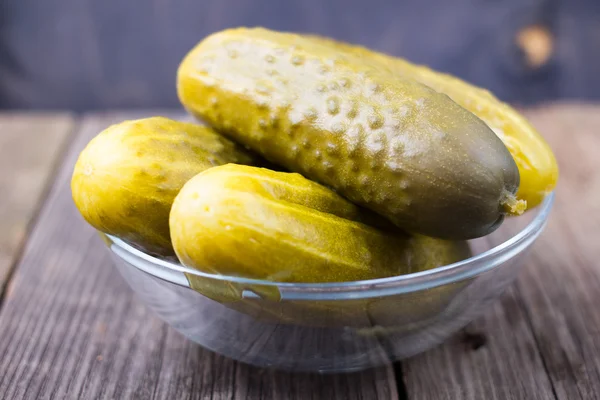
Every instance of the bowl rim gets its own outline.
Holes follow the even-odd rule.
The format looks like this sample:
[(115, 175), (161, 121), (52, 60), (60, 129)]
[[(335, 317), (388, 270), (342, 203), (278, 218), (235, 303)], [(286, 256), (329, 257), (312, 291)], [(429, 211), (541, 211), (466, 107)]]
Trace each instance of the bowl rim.
[[(288, 298), (305, 298), (308, 294), (312, 299), (345, 298), (362, 298), (367, 296), (397, 294), (429, 289), (435, 287), (468, 279), (499, 266), (523, 251), (533, 243), (541, 233), (547, 222), (555, 197), (554, 192), (547, 195), (541, 204), (534, 209), (538, 213), (523, 229), (502, 243), (484, 252), (461, 261), (424, 271), (407, 274), (369, 280), (325, 283), (293, 283), (272, 281), (206, 273), (180, 264), (160, 259), (142, 252), (115, 236), (104, 234), (109, 240), (109, 246), (113, 252), (134, 266), (161, 279), (183, 286), (191, 287), (187, 277), (182, 279), (181, 274), (189, 275), (237, 284), (249, 287), (277, 287), (281, 293), (286, 292)], [(167, 270), (176, 274), (176, 278), (172, 279), (175, 275), (154, 272)]]

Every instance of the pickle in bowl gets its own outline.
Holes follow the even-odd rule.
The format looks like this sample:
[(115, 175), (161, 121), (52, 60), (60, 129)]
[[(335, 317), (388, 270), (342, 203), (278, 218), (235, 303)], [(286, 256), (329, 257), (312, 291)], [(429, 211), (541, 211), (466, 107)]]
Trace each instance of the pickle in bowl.
[(310, 39), (329, 47), (335, 52), (346, 52), (368, 59), (389, 69), (395, 74), (413, 79), (439, 92), (447, 95), (455, 102), (485, 122), (503, 142), (516, 162), (520, 177), (520, 183), (517, 198), (525, 201), (527, 209), (533, 208), (541, 203), (546, 196), (554, 190), (559, 176), (557, 161), (549, 145), (539, 132), (514, 108), (495, 97), (492, 93), (449, 74), (438, 72), (426, 66), (414, 64), (407, 60), (371, 50), (367, 48), (310, 34)]
[(72, 175), (71, 188), (74, 202), (84, 219), (99, 231), (117, 236), (140, 249), (154, 255), (174, 255), (170, 239), (168, 221), (171, 205), (176, 195), (187, 180), (207, 168), (232, 162), (245, 163), (254, 163), (254, 157), (244, 149), (210, 128), (160, 117), (126, 121), (110, 126), (91, 140), (79, 156)]
[[(204, 171), (186, 183), (174, 201), (170, 217), (171, 236), (176, 254), (184, 265), (208, 273), (276, 282), (309, 283), (346, 282), (382, 278), (426, 270), (467, 258), (471, 255), (465, 241), (451, 241), (404, 233), (372, 213), (353, 204), (329, 189), (294, 173), (277, 172), (257, 167), (229, 164)], [(298, 318), (313, 321), (343, 321), (352, 325), (361, 320), (357, 315), (366, 312), (367, 303), (361, 302), (343, 310), (330, 308), (327, 303), (279, 302), (277, 288), (269, 285), (240, 285), (230, 282), (217, 283), (213, 280), (208, 284), (201, 276), (187, 274), (191, 286), (208, 297), (250, 313), (254, 312), (292, 323), (299, 323)], [(245, 300), (241, 294), (246, 288), (262, 296), (261, 301)]]

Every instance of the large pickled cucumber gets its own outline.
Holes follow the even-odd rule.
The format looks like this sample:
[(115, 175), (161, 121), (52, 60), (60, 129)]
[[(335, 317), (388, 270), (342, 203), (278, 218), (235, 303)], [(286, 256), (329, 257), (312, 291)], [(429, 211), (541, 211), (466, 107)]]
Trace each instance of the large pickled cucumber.
[[(170, 218), (171, 235), (176, 253), (183, 264), (205, 272), (282, 282), (308, 283), (353, 281), (397, 275), (433, 267), (428, 247), (454, 246), (451, 242), (430, 238), (416, 239), (396, 230), (387, 232), (364, 223), (371, 221), (371, 216), (334, 192), (295, 173), (276, 172), (261, 168), (230, 164), (207, 170), (193, 178), (185, 185), (173, 203)], [(451, 258), (465, 256), (460, 246), (452, 256), (441, 257), (443, 262)], [(413, 254), (415, 248), (425, 254)]]
[(500, 138), (511, 153), (518, 167), (520, 175), (520, 185), (517, 194), (517, 198), (525, 200), (528, 208), (536, 207), (554, 188), (558, 179), (558, 166), (552, 150), (544, 139), (526, 119), (510, 106), (497, 99), (494, 95), (484, 89), (479, 88), (453, 76), (435, 71), (425, 66), (413, 64), (403, 59), (372, 51), (366, 48), (317, 36), (311, 36), (312, 40), (331, 46), (337, 51), (352, 52), (361, 57), (367, 57), (382, 63), (388, 68), (399, 75), (412, 78), (432, 88), (437, 91), (448, 95), (457, 103), (483, 120)]
[(482, 236), (491, 232), (501, 223), (505, 212), (518, 213), (522, 207), (514, 198), (519, 182), (518, 170), (509, 152), (498, 137), (479, 119), (445, 96), (411, 79), (400, 77), (381, 65), (350, 53), (332, 51), (331, 47), (302, 36), (259, 29), (236, 29), (214, 34), (203, 41), (186, 56), (178, 71), (178, 91), (181, 102), (193, 114), (205, 120), (235, 140), (259, 152), (272, 161), (335, 189), (350, 200), (374, 210), (408, 231), (442, 238), (461, 239)]
[(169, 233), (168, 219), (171, 205), (176, 195), (187, 180), (205, 169), (230, 162), (249, 163), (253, 161), (252, 156), (228, 139), (222, 137), (210, 128), (176, 121), (161, 117), (143, 119), (124, 122), (111, 126), (95, 137), (81, 153), (74, 170), (71, 185), (74, 202), (86, 221), (100, 231), (118, 236), (143, 250), (154, 254), (167, 255), (173, 254)]
[[(174, 202), (170, 218), (171, 234), (176, 252), (183, 264), (208, 273), (281, 282), (306, 283), (336, 282), (387, 277), (423, 271), (463, 260), (471, 255), (468, 244), (463, 241), (450, 241), (417, 235), (409, 236), (389, 228), (376, 229), (364, 223), (380, 222), (367, 211), (357, 207), (332, 191), (297, 174), (277, 172), (259, 168), (231, 164), (210, 169), (191, 179), (184, 187)], [(337, 301), (302, 301), (280, 300), (277, 288), (263, 284), (252, 284), (206, 277), (189, 273), (188, 278), (191, 287), (204, 295), (239, 311), (272, 321), (317, 326), (336, 325), (369, 326), (369, 314), (373, 299)], [(448, 301), (454, 291), (438, 289), (431, 292), (433, 301)], [(424, 301), (414, 304), (406, 313), (413, 315), (426, 305)], [(243, 297), (244, 289), (260, 294), (260, 299)], [(395, 303), (390, 297), (385, 307)], [(398, 312), (400, 304), (391, 307)], [(378, 316), (382, 307), (377, 306)]]

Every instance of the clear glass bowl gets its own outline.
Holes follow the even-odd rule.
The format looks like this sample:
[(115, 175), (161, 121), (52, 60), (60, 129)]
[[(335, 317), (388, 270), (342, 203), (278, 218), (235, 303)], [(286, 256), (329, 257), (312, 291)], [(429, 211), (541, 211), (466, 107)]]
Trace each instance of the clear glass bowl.
[(111, 251), (117, 268), (139, 297), (161, 318), (188, 338), (208, 349), (239, 361), (260, 366), (302, 371), (336, 372), (361, 370), (409, 357), (433, 347), (464, 326), (500, 295), (515, 278), (525, 253), (543, 230), (553, 203), (552, 194), (538, 207), (517, 218), (508, 218), (497, 231), (483, 238), (470, 241), (475, 256), (460, 262), (418, 273), (368, 281), (320, 284), (300, 284), (280, 283), (208, 274), (184, 267), (173, 261), (157, 259), (135, 249), (117, 238), (102, 234)]

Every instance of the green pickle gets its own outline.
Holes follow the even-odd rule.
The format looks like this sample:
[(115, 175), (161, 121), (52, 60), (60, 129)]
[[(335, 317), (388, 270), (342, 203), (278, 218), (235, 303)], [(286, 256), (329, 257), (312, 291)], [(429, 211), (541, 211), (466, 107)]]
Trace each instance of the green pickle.
[(99, 231), (117, 236), (143, 251), (156, 255), (166, 256), (174, 254), (171, 243), (168, 224), (170, 208), (176, 195), (186, 181), (207, 168), (232, 162), (243, 163), (252, 163), (255, 158), (244, 149), (207, 127), (171, 120), (161, 116), (137, 120), (125, 121), (111, 126), (95, 137), (81, 153), (74, 169), (71, 184), (73, 200), (85, 220)]
[[(207, 273), (276, 282), (307, 283), (342, 282), (382, 278), (426, 270), (467, 258), (470, 254), (467, 243), (406, 234), (368, 210), (359, 207), (327, 188), (295, 173), (277, 172), (258, 167), (230, 164), (205, 170), (187, 182), (175, 199), (170, 216), (171, 239), (177, 256), (185, 266)], [(367, 323), (368, 300), (337, 302), (308, 302), (281, 300), (276, 286), (236, 283), (187, 273), (191, 287), (206, 296), (240, 311), (265, 319), (273, 319), (279, 322), (315, 325), (340, 324), (361, 326)], [(243, 290), (253, 291), (260, 299), (244, 298)]]
[(520, 184), (516, 197), (525, 201), (517, 205), (523, 208), (530, 209), (541, 203), (546, 196), (554, 190), (559, 176), (557, 161), (547, 142), (526, 119), (510, 106), (496, 98), (493, 94), (450, 75), (435, 71), (425, 66), (413, 64), (403, 59), (376, 52), (363, 47), (312, 35), (310, 38), (337, 51), (350, 52), (359, 57), (365, 57), (382, 64), (396, 74), (414, 79), (441, 93), (448, 95), (454, 101), (484, 121), (503, 142), (513, 157), (519, 170)]
[(270, 161), (334, 189), (346, 198), (383, 216), (405, 231), (441, 238), (460, 240), (483, 236), (493, 231), (502, 223), (504, 215), (521, 212), (523, 205), (514, 197), (519, 185), (519, 171), (511, 155), (503, 143), (485, 123), (446, 96), (408, 77), (400, 76), (383, 64), (350, 51), (346, 52), (309, 37), (260, 29), (239, 28), (213, 34), (196, 46), (181, 63), (177, 80), (179, 98), (188, 111), (236, 141), (258, 152)]

